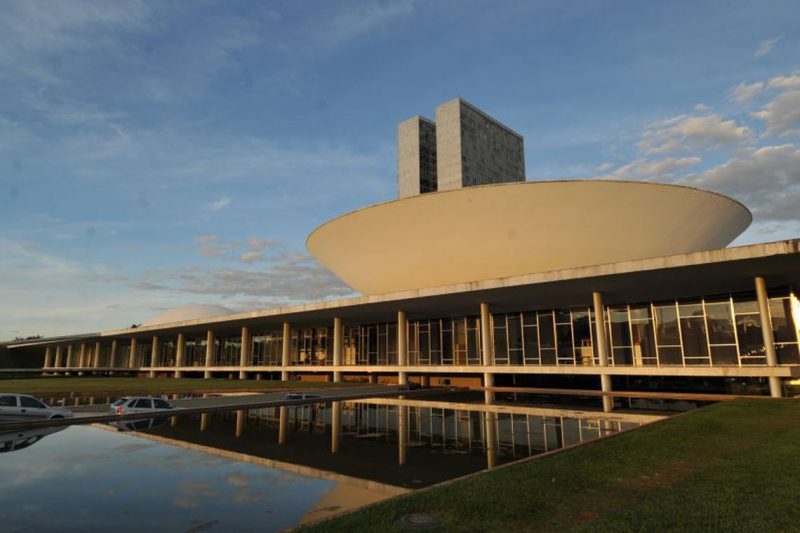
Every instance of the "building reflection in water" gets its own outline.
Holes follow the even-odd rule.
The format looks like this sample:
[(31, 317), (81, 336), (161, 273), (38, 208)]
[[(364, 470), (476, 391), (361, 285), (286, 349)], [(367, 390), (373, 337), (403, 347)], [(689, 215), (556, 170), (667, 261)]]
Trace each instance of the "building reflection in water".
[(208, 413), (173, 417), (171, 423), (146, 432), (141, 436), (212, 453), (224, 453), (255, 462), (268, 462), (270, 466), (292, 470), (309, 469), (324, 477), (327, 473), (408, 488), (422, 487), (516, 460), (592, 440), (662, 418), (656, 415), (615, 414), (537, 407), (438, 402), (403, 399), (372, 399)]

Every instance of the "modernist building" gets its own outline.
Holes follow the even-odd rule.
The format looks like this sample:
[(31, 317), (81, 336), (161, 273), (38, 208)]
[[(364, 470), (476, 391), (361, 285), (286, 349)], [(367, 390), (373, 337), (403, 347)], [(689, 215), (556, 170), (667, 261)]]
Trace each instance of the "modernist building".
[[(175, 314), (138, 327), (11, 344), (10, 349), (43, 352), (46, 370), (55, 373), (133, 373), (152, 376), (254, 377), (276, 379), (369, 379), (387, 382), (468, 383), (494, 390), (503, 385), (595, 388), (610, 411), (613, 398), (649, 391), (740, 392), (782, 395), (788, 380), (800, 377), (798, 342), (800, 267), (800, 239), (726, 248), (752, 222), (749, 209), (734, 200), (709, 191), (645, 182), (591, 181), (523, 182), (509, 169), (509, 183), (473, 186), (469, 150), (462, 152), (461, 187), (443, 187), (447, 159), (442, 115), (438, 111), (435, 131), (438, 192), (418, 194), (357, 210), (325, 223), (311, 233), (306, 246), (315, 257), (363, 296), (252, 312), (206, 316)], [(400, 125), (400, 189), (405, 175), (422, 181), (423, 172), (404, 174), (403, 132), (408, 125), (417, 144), (430, 143), (429, 121)], [(478, 168), (492, 179), (509, 160), (522, 169), (514, 150), (483, 149), (503, 155)], [(461, 121), (474, 110), (460, 99), (440, 106), (458, 108)]]
[(456, 189), (469, 186), (525, 181), (523, 137), (461, 98), (455, 98), (437, 107), (435, 122), (418, 115), (399, 124), (397, 131), (398, 171), (398, 186), (400, 198), (431, 192)]

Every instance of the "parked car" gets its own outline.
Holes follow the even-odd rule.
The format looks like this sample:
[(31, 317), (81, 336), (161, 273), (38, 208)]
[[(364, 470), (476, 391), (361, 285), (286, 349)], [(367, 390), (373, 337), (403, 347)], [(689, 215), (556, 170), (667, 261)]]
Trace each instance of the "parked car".
[(159, 398), (139, 396), (130, 396), (120, 398), (110, 405), (109, 413), (119, 415), (128, 414), (145, 413), (175, 409), (175, 406), (163, 398)]
[(61, 407), (51, 407), (35, 397), (28, 395), (13, 393), (0, 393), (0, 421), (22, 421), (42, 419), (68, 418), (73, 416), (72, 410)]
[(287, 393), (284, 398), (286, 400), (302, 400), (323, 399), (319, 394), (305, 393), (301, 393), (294, 392), (290, 393)]

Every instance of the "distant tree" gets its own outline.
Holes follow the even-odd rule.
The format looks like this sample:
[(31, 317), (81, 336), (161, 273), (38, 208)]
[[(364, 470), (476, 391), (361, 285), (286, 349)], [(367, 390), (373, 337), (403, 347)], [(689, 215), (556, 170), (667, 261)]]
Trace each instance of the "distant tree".
[(139, 327), (142, 325), (140, 324), (132, 324), (130, 327), (130, 329), (134, 329)]

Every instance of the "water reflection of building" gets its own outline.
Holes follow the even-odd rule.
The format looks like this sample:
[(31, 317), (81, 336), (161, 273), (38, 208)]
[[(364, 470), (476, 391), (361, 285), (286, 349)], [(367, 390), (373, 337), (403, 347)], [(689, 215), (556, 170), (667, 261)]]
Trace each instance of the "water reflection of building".
[(499, 385), (573, 386), (604, 391), (608, 411), (615, 390), (730, 392), (782, 395), (785, 382), (800, 375), (798, 283), (800, 279), (800, 240), (725, 248), (751, 223), (750, 211), (732, 199), (703, 190), (645, 182), (583, 181), (523, 182), (522, 138), (484, 113), (458, 99), (444, 105), (435, 122), (413, 119), (398, 131), (402, 199), (364, 208), (322, 224), (307, 239), (309, 251), (363, 297), (236, 314), (194, 307), (171, 312), (139, 327), (11, 344), (10, 348), (44, 355), (44, 368), (54, 373), (133, 373), (141, 375), (397, 381)]
[(400, 399), (385, 399), (287, 407), (276, 407), (175, 417), (172, 424), (147, 430), (146, 434), (170, 440), (173, 444), (201, 448), (205, 451), (220, 451), (270, 466), (333, 479), (357, 479), (407, 488), (421, 487), (515, 460), (581, 443), (660, 419), (655, 415), (622, 414), (605, 415), (597, 412), (513, 406), (458, 404)]

